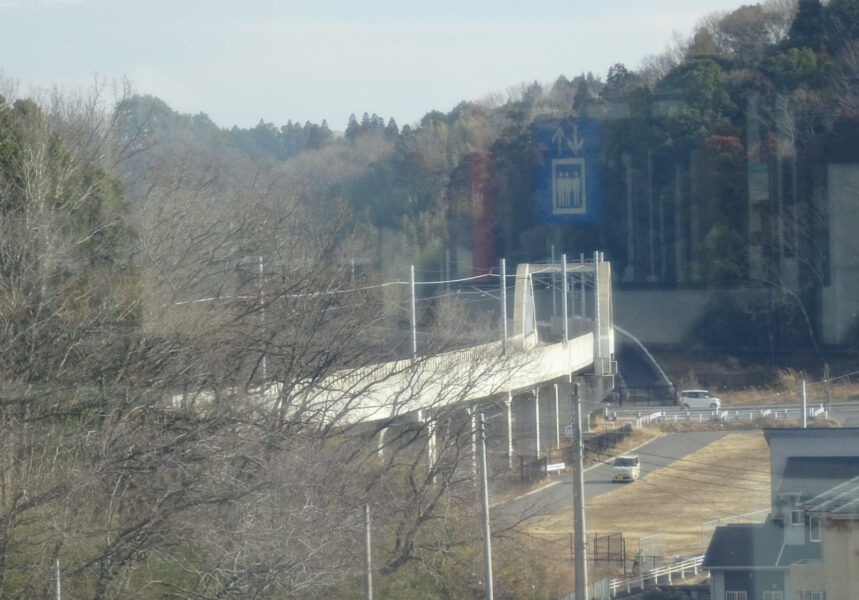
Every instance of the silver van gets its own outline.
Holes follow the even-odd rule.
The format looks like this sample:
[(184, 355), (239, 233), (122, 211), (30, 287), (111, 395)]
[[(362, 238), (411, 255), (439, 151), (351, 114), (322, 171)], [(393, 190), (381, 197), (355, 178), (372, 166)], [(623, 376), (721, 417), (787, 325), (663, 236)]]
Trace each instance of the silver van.
[(678, 404), (687, 409), (709, 409), (716, 410), (720, 408), (720, 400), (712, 395), (706, 390), (682, 390), (679, 395)]

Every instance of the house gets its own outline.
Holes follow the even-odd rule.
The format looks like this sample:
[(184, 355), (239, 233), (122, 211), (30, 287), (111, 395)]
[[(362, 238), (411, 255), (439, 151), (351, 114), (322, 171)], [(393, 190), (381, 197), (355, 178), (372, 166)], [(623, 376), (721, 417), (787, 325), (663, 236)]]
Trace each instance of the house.
[(814, 600), (859, 598), (859, 472), (859, 428), (765, 429), (764, 434), (770, 448), (771, 464), (771, 511), (763, 524), (735, 524), (716, 528), (702, 564), (711, 574), (711, 599), (719, 600)]
[[(859, 476), (826, 490), (802, 505), (813, 527), (811, 534), (821, 540), (821, 563), (798, 566), (791, 573), (791, 589), (804, 594), (803, 599), (818, 600), (827, 596), (831, 599), (859, 597)], [(814, 590), (824, 590), (824, 596), (814, 594)]]

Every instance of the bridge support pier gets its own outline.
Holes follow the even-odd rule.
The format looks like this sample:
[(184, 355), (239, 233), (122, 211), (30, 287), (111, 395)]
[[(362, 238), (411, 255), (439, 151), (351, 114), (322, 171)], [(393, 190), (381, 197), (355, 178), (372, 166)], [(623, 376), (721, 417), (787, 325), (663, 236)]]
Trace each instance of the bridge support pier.
[(541, 430), (540, 407), (540, 387), (535, 387), (533, 392), (534, 400), (534, 411), (535, 433), (535, 454), (537, 459), (539, 459), (541, 455)]
[(437, 460), (437, 423), (432, 420), (426, 423), (428, 431), (427, 430), (428, 440), (427, 444), (428, 454), (428, 466), (431, 471), (435, 468)]
[(560, 426), (559, 403), (559, 387), (557, 383), (553, 383), (554, 414), (555, 436), (555, 450), (560, 449)]
[(384, 458), (384, 444), (385, 436), (387, 432), (388, 427), (384, 427), (380, 429), (377, 435), (377, 455), (379, 459)]
[(583, 423), (583, 428), (585, 432), (590, 432), (590, 420), (589, 416), (594, 407), (599, 407), (601, 402), (614, 387), (614, 377), (610, 375), (592, 375), (588, 374), (574, 378), (580, 386), (580, 392), (582, 395), (583, 407), (587, 407), (584, 413), (589, 417)]
[(507, 426), (506, 430), (507, 436), (507, 446), (508, 468), (512, 470), (513, 468), (513, 417), (512, 408), (513, 396), (512, 392), (507, 392), (507, 397), (505, 401), (506, 411), (506, 420)]
[(477, 406), (473, 406), (467, 409), (468, 416), (470, 420), (470, 431), (471, 453), (471, 463), (473, 479), (476, 483), (478, 481), (477, 458), (477, 419), (476, 415), (477, 411)]
[(559, 398), (558, 387), (555, 382), (535, 390), (539, 404), (538, 421), (538, 458), (548, 451), (560, 449), (560, 431)]
[(429, 471), (433, 471), (436, 465), (437, 457), (437, 441), (438, 425), (436, 420), (429, 413), (430, 412), (424, 409), (417, 410), (417, 422), (422, 428), (426, 437), (427, 463), (427, 467)]
[(557, 419), (560, 430), (562, 422), (565, 429), (567, 425), (572, 425), (571, 395), (572, 391), (571, 378), (566, 378), (556, 383), (555, 384), (556, 394), (558, 406)]

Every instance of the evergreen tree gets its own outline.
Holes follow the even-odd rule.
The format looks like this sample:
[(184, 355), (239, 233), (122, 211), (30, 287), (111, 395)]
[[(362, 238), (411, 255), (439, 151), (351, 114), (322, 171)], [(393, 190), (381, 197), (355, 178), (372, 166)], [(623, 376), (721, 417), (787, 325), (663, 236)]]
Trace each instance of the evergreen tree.
[(333, 138), (333, 134), (329, 127), (326, 119), (323, 119), (320, 128), (319, 134), (322, 145), (326, 145), (331, 142)]
[(821, 49), (824, 34), (823, 19), (823, 7), (820, 0), (799, 0), (797, 13), (788, 33), (787, 46), (793, 48), (810, 48), (816, 51)]
[(609, 68), (606, 79), (606, 83), (602, 92), (602, 97), (619, 97), (625, 94), (636, 84), (637, 80), (636, 75), (627, 69), (625, 65), (621, 63), (617, 63)]
[(576, 114), (580, 116), (586, 116), (588, 113), (588, 107), (596, 98), (590, 83), (586, 80), (581, 80), (573, 100), (573, 108)]
[(837, 54), (841, 49), (855, 40), (859, 39), (859, 0), (831, 0), (826, 6), (823, 12), (824, 25), (827, 42), (832, 51)]
[(561, 74), (554, 83), (549, 93), (549, 102), (553, 109), (563, 115), (569, 114), (573, 105), (573, 100), (576, 90), (576, 86)]
[(347, 126), (345, 132), (345, 137), (350, 141), (354, 141), (357, 136), (360, 132), (361, 128), (354, 113), (352, 113), (349, 118)]
[(388, 122), (385, 128), (385, 135), (390, 139), (395, 139), (399, 134), (399, 130), (395, 120), (392, 116)]

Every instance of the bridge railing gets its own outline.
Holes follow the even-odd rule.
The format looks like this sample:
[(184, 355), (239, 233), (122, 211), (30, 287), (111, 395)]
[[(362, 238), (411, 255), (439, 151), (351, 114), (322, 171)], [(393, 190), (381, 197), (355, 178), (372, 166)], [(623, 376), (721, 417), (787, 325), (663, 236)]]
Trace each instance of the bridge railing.
[(609, 584), (610, 592), (613, 598), (620, 592), (630, 593), (633, 589), (643, 589), (649, 585), (657, 585), (661, 582), (671, 584), (674, 578), (684, 579), (688, 576), (697, 577), (703, 562), (704, 555), (699, 555), (668, 565), (646, 570), (634, 577), (623, 579), (612, 579)]
[[(614, 421), (623, 421), (627, 419), (637, 428), (654, 423), (673, 423), (696, 422), (701, 423), (713, 421), (728, 422), (753, 422), (761, 420), (799, 420), (802, 416), (802, 409), (798, 407), (774, 407), (765, 409), (755, 408), (744, 408), (720, 410), (708, 410), (665, 409), (644, 415), (630, 411), (613, 410), (605, 409), (605, 416)], [(829, 417), (829, 413), (823, 405), (809, 407), (806, 412), (808, 418), (825, 420)]]
[(640, 416), (635, 419), (635, 427), (638, 428), (651, 423), (661, 421), (666, 414), (662, 411), (658, 411), (648, 415), (644, 415)]

